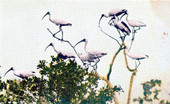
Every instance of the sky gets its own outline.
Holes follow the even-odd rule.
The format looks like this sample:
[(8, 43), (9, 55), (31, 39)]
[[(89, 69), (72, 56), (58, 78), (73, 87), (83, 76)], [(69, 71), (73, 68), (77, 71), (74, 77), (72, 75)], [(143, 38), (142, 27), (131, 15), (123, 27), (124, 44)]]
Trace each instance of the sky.
[[(12, 72), (8, 73), (4, 79), (3, 75), (10, 67), (14, 67), (17, 70), (35, 70), (38, 74), (37, 66), (40, 60), (45, 60), (50, 61), (50, 55), (57, 55), (52, 48), (48, 48), (47, 51), (44, 51), (45, 47), (50, 43), (54, 43), (56, 49), (60, 49), (68, 51), (75, 54), (71, 47), (67, 43), (61, 42), (53, 38), (47, 30), (49, 27), (52, 32), (58, 31), (58, 27), (49, 21), (48, 16), (41, 20), (42, 16), (48, 11), (50, 11), (52, 16), (56, 18), (62, 19), (69, 22), (73, 24), (72, 27), (63, 27), (64, 35), (64, 39), (69, 40), (73, 44), (84, 38), (88, 39), (88, 43), (87, 48), (90, 50), (99, 50), (104, 52), (108, 52), (106, 56), (102, 57), (97, 70), (99, 74), (105, 76), (108, 70), (112, 57), (116, 51), (119, 47), (117, 43), (113, 40), (105, 35), (101, 32), (98, 26), (98, 21), (102, 13), (106, 13), (112, 9), (117, 9), (124, 8), (128, 10), (129, 15), (129, 19), (139, 20), (145, 23), (146, 27), (141, 28), (136, 34), (134, 42), (132, 47), (131, 52), (136, 53), (141, 53), (149, 55), (149, 59), (142, 60), (138, 70), (137, 76), (135, 77), (134, 84), (132, 91), (132, 98), (142, 96), (142, 88), (141, 83), (152, 79), (161, 79), (163, 82), (163, 87), (170, 92), (170, 76), (169, 78), (170, 70), (170, 63), (169, 65), (170, 57), (170, 41), (168, 41), (170, 32), (170, 22), (169, 18), (170, 12), (169, 2), (165, 0), (83, 0), (69, 0), (71, 1), (63, 0), (44, 0), (38, 1), (32, 0), (28, 1), (16, 0), (11, 1), (9, 0), (0, 0), (0, 24), (0, 66), (1, 64), (0, 71), (1, 69), (0, 75), (4, 80), (9, 79), (17, 79)], [(121, 85), (125, 92), (118, 95), (118, 98), (122, 104), (126, 102), (127, 94), (131, 73), (126, 69), (123, 55), (122, 51), (117, 57), (114, 63), (110, 81), (111, 81), (113, 85)], [(101, 22), (101, 26), (103, 30), (114, 37), (118, 39), (119, 36), (116, 29), (114, 27), (110, 27), (107, 23), (109, 19), (103, 18)], [(80, 44), (77, 48), (77, 52), (84, 52), (83, 48), (84, 44)], [(161, 97), (166, 99), (170, 99), (168, 95), (162, 90), (163, 93)], [(130, 42), (131, 36), (126, 37), (126, 45), (129, 46)], [(135, 67), (134, 66), (134, 60), (128, 59), (131, 68)], [(78, 63), (81, 64), (80, 60), (76, 59)], [(57, 34), (57, 36), (61, 37), (61, 34)], [(125, 21), (125, 18), (122, 19)]]

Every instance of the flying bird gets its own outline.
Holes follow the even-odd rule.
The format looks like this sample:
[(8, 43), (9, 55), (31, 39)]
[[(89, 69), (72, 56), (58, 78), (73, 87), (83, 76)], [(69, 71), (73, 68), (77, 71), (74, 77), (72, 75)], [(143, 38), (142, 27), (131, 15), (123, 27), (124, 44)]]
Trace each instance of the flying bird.
[(56, 25), (59, 26), (59, 31), (54, 34), (53, 36), (55, 37), (55, 35), (61, 31), (62, 33), (62, 39), (60, 40), (63, 40), (63, 33), (62, 26), (72, 26), (72, 24), (63, 20), (59, 19), (54, 19), (51, 17), (51, 13), (49, 12), (48, 12), (42, 17), (42, 21), (43, 19), (46, 15), (49, 15), (49, 20)]
[[(128, 50), (128, 47), (126, 46), (125, 52), (127, 56), (134, 60), (135, 60), (136, 69), (135, 67), (136, 70), (138, 68), (140, 64), (140, 60), (149, 58), (149, 56), (144, 54), (132, 53), (131, 54)], [(136, 62), (137, 61), (139, 62), (138, 66)]]
[[(125, 38), (126, 36), (126, 35), (129, 35), (131, 32), (130, 28), (128, 26), (125, 22), (121, 21), (118, 20), (117, 16), (115, 15), (115, 23), (114, 23), (114, 26), (117, 30), (119, 32), (120, 35), (120, 37), (124, 41)], [(122, 31), (122, 33), (124, 34), (124, 36), (121, 36), (121, 34), (120, 31)], [(119, 31), (119, 30), (121, 30)]]
[(34, 71), (26, 70), (15, 70), (12, 66), (5, 74), (4, 76), (10, 71), (12, 70), (14, 75), (23, 79), (25, 79), (29, 77), (34, 75), (35, 72)]
[(45, 52), (46, 50), (49, 46), (52, 46), (54, 50), (58, 55), (60, 58), (64, 59), (71, 58), (75, 58), (75, 56), (69, 52), (68, 52), (61, 50), (56, 50), (53, 43), (51, 43), (45, 48)]
[(104, 17), (108, 18), (111, 17), (111, 18), (109, 22), (108, 22), (110, 25), (110, 22), (111, 21), (116, 18), (115, 17), (114, 15), (118, 16), (125, 13), (127, 10), (125, 9), (113, 9), (111, 10), (106, 14), (102, 14), (99, 20), (99, 27), (100, 25), (101, 19)]

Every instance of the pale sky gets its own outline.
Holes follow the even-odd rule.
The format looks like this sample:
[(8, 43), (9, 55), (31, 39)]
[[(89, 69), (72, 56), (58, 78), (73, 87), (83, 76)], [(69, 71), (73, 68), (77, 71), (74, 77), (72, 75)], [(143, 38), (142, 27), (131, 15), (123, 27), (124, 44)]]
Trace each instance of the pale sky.
[[(147, 26), (142, 28), (140, 31), (137, 31), (131, 52), (142, 53), (149, 55), (150, 59), (142, 60), (137, 75), (134, 80), (134, 84), (132, 92), (132, 98), (142, 96), (142, 88), (141, 83), (148, 80), (153, 79), (162, 79), (164, 87), (170, 92), (170, 77), (168, 76), (170, 73), (170, 63), (169, 65), (170, 57), (170, 46), (169, 35), (163, 35), (163, 33), (170, 34), (170, 25), (168, 24), (169, 20), (168, 17), (170, 12), (166, 12), (170, 9), (170, 7), (167, 6), (169, 2), (162, 1), (158, 3), (152, 1), (146, 0), (83, 0), (61, 0), (44, 0), (38, 1), (32, 0), (28, 1), (16, 0), (1, 0), (0, 3), (1, 6), (0, 11), (0, 54), (0, 62), (1, 68), (0, 76), (4, 77), (3, 76), (8, 69), (13, 66), (17, 70), (36, 70), (38, 64), (40, 60), (45, 60), (50, 61), (50, 56), (56, 54), (51, 47), (45, 52), (44, 50), (47, 45), (52, 42), (54, 43), (57, 49), (67, 50), (75, 54), (71, 47), (67, 43), (63, 43), (53, 38), (46, 28), (50, 28), (52, 32), (58, 31), (58, 27), (49, 21), (48, 16), (41, 21), (42, 16), (48, 11), (50, 11), (53, 17), (62, 19), (67, 21), (73, 24), (72, 27), (63, 27), (64, 35), (64, 39), (71, 40), (69, 41), (73, 44), (84, 38), (88, 38), (88, 43), (87, 48), (90, 49), (98, 50), (109, 53), (106, 56), (102, 57), (97, 70), (101, 75), (105, 76), (108, 70), (112, 57), (116, 51), (119, 47), (116, 42), (108, 37), (102, 33), (98, 27), (98, 21), (102, 13), (107, 13), (111, 9), (115, 9), (124, 8), (128, 10), (129, 14), (129, 19), (139, 20), (145, 23)], [(121, 104), (125, 103), (127, 99), (127, 93), (129, 85), (129, 81), (131, 73), (127, 71), (122, 51), (117, 57), (115, 62), (113, 66), (113, 70), (111, 76), (111, 81), (113, 85), (121, 85), (125, 92), (118, 95), (118, 99), (120, 100)], [(109, 19), (102, 18), (101, 25), (104, 31), (117, 38), (119, 36), (116, 29), (113, 27), (108, 26), (107, 22)], [(16, 78), (11, 71), (3, 79), (9, 79)], [(78, 51), (83, 52), (83, 48), (84, 44), (82, 44), (77, 47)], [(128, 59), (131, 67), (134, 67), (134, 61), (129, 58)], [(130, 45), (131, 36), (126, 38), (126, 44)], [(162, 97), (163, 98), (170, 99), (165, 92)], [(77, 59), (78, 63), (81, 64), (80, 60)], [(59, 33), (58, 36), (62, 36)], [(157, 10), (154, 8), (158, 7)]]

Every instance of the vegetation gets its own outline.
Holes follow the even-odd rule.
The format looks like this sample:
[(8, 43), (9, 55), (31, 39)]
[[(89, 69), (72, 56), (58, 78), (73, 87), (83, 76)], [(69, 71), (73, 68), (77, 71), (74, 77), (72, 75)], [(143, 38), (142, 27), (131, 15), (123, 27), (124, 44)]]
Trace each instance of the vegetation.
[(65, 103), (63, 104), (72, 103), (81, 103), (85, 104), (94, 103), (103, 104), (107, 101), (112, 101), (112, 98), (115, 92), (120, 91), (121, 91), (121, 88), (117, 86), (112, 87), (114, 88), (102, 87), (100, 88), (98, 85), (99, 77), (94, 73), (89, 73), (75, 62), (76, 61), (72, 60), (65, 61), (57, 56), (58, 57), (51, 56), (51, 62), (46, 62), (45, 60), (41, 60), (37, 66), (41, 75), (40, 77), (36, 77), (36, 76), (25, 79), (20, 81), (16, 80), (10, 80), (4, 81), (0, 80), (0, 87), (1, 93), (0, 98), (0, 102), (9, 103), (15, 103), (13, 102), (22, 103)]

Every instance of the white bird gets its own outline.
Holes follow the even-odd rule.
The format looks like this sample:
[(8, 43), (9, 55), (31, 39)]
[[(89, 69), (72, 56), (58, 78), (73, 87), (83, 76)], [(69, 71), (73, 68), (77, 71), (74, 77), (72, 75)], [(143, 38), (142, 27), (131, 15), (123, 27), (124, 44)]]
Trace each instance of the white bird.
[(105, 55), (107, 55), (107, 53), (102, 52), (94, 50), (87, 50), (86, 45), (87, 47), (88, 40), (86, 39), (82, 39), (84, 40), (79, 41), (74, 47), (80, 43), (83, 42), (85, 42), (84, 49), (87, 54), (91, 57), (95, 59), (96, 57), (96, 59), (100, 58)]
[[(149, 58), (149, 56), (144, 54), (131, 53), (128, 51), (128, 47), (126, 46), (125, 52), (127, 56), (134, 60), (135, 60), (136, 69), (135, 67), (136, 70), (140, 64), (140, 59), (141, 60), (144, 59)], [(139, 62), (138, 66), (137, 67), (136, 60)]]
[(72, 53), (61, 50), (56, 50), (53, 43), (51, 43), (46, 47), (45, 52), (46, 50), (49, 46), (52, 46), (54, 50), (58, 55), (60, 58), (64, 59), (71, 58), (75, 58), (75, 57)]
[[(129, 25), (133, 28), (132, 33), (132, 39), (131, 44), (129, 50), (131, 49), (132, 43), (134, 39), (136, 31), (141, 29), (139, 28), (141, 27), (145, 27), (147, 25), (143, 23), (143, 22), (135, 20), (128, 20), (128, 13), (127, 10), (123, 16), (122, 14), (122, 18), (124, 15), (127, 15), (126, 18), (126, 20), (128, 24)], [(135, 27), (138, 27), (138, 29), (135, 29)]]
[[(125, 22), (121, 21), (118, 20), (117, 16), (115, 16), (115, 20), (114, 27), (117, 28), (118, 31), (120, 35), (120, 38), (124, 41), (126, 35), (129, 35), (131, 32), (131, 31), (128, 26)], [(127, 33), (125, 34), (124, 34), (124, 38), (123, 36), (122, 37), (119, 30), (123, 31), (122, 32), (122, 33)]]
[[(81, 54), (83, 53), (80, 53), (78, 54), (80, 58), (84, 63), (85, 69), (86, 67), (88, 71), (89, 65), (90, 65), (95, 69), (97, 69), (97, 61), (98, 61), (96, 58), (90, 57), (91, 56), (87, 53)], [(94, 63), (96, 64), (92, 65), (90, 64), (94, 62)]]
[(99, 20), (99, 25), (100, 27), (100, 22), (103, 17), (109, 18), (110, 16), (111, 18), (109, 22), (110, 23), (111, 20), (115, 19), (114, 15), (118, 16), (126, 12), (128, 10), (124, 9), (114, 9), (110, 10), (107, 14), (102, 14)]
[(46, 15), (49, 15), (49, 20), (56, 25), (59, 26), (59, 31), (54, 34), (53, 36), (54, 36), (61, 31), (62, 33), (62, 39), (60, 40), (63, 40), (63, 33), (62, 26), (72, 26), (72, 24), (60, 19), (53, 19), (51, 16), (50, 12), (48, 12), (42, 17), (42, 21), (43, 19)]
[[(128, 20), (128, 14), (127, 10), (123, 16), (122, 14), (122, 18), (124, 15), (127, 15), (126, 18), (127, 23), (132, 27), (133, 27), (134, 31), (131, 32), (137, 32), (135, 31), (140, 29), (140, 27), (145, 27), (147, 25), (143, 23), (143, 22), (135, 20)], [(137, 27), (139, 28), (135, 30), (135, 27)]]
[(96, 58), (90, 57), (90, 55), (86, 53), (84, 54), (81, 53), (81, 55), (79, 52), (78, 56), (79, 54), (80, 58), (83, 62), (87, 62), (91, 63), (92, 62), (96, 62)]
[(26, 70), (15, 70), (12, 66), (5, 74), (4, 76), (10, 71), (12, 70), (14, 75), (23, 79), (27, 78), (34, 75), (35, 72), (34, 71)]

